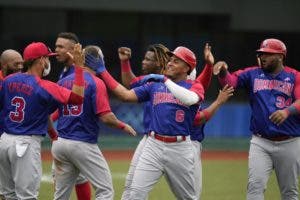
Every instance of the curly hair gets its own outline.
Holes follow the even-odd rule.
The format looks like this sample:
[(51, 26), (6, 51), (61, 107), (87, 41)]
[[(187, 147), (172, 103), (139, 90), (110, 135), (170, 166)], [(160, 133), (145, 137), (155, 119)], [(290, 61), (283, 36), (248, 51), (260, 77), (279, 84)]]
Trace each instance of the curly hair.
[(152, 44), (154, 45), (150, 45), (147, 50), (148, 51), (154, 52), (155, 56), (155, 58), (158, 62), (159, 63), (159, 67), (161, 67), (161, 72), (160, 72), (162, 75), (168, 62), (170, 57), (168, 57), (170, 56), (166, 53), (170, 51), (167, 47), (162, 44)]

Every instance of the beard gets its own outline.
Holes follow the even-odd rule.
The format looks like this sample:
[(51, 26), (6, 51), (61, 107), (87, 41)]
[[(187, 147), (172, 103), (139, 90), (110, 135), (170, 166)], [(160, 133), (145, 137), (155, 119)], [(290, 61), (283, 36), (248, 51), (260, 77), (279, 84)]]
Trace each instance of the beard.
[(272, 73), (278, 70), (282, 65), (282, 63), (277, 59), (274, 60), (270, 63), (269, 64), (264, 66), (263, 62), (262, 64), (261, 62), (262, 67), (261, 67), (263, 71), (268, 73)]
[(263, 71), (267, 73), (271, 73), (275, 71), (277, 68), (277, 66), (273, 65), (269, 65), (267, 66), (262, 68)]

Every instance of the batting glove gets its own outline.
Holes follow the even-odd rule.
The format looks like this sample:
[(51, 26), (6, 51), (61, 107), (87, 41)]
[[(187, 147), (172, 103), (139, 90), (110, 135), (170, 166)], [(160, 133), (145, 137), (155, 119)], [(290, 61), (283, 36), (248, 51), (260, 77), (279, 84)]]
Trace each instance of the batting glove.
[(141, 79), (141, 83), (144, 84), (148, 82), (164, 82), (168, 79), (163, 75), (159, 74), (150, 74), (145, 76)]
[(104, 60), (102, 57), (97, 58), (90, 54), (86, 54), (85, 57), (85, 65), (89, 67), (93, 70), (95, 71), (97, 76), (99, 75), (106, 70)]

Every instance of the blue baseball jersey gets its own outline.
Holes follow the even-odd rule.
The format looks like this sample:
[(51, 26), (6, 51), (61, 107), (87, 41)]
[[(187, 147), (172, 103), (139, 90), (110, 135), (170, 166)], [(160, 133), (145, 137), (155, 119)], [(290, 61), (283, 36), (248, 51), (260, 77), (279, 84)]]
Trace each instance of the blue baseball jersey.
[(44, 135), (47, 133), (48, 123), (48, 117), (57, 107), (59, 103), (67, 103), (70, 97), (71, 91), (59, 86), (54, 83), (26, 73), (16, 73), (5, 78), (2, 84), (0, 95), (0, 107), (1, 105), (4, 118), (4, 125), (3, 130), (9, 134), (24, 135)]
[[(84, 72), (85, 87), (84, 96), (84, 103), (80, 105), (70, 105), (72, 104), (61, 105), (59, 108), (59, 116), (57, 125), (57, 129), (59, 136), (63, 138), (86, 142), (91, 143), (97, 143), (98, 136), (100, 127), (99, 126), (99, 116), (111, 112), (111, 109), (109, 103), (107, 91), (105, 85), (102, 80), (88, 72)], [(66, 88), (72, 88), (74, 78), (74, 73), (59, 81), (58, 84)]]
[(73, 65), (69, 67), (65, 67), (61, 73), (59, 77), (59, 80), (66, 77), (67, 76), (68, 76), (74, 73), (75, 69), (75, 66)]
[[(133, 89), (135, 92), (140, 102), (149, 101), (151, 102), (151, 113), (152, 117), (150, 125), (150, 130), (162, 135), (174, 136), (179, 135), (184, 135), (186, 136), (191, 134), (191, 128), (196, 113), (199, 105), (197, 104), (191, 106), (187, 106), (183, 104), (177, 99), (173, 95), (167, 88), (164, 83), (150, 83)], [(177, 83), (177, 84), (185, 88), (190, 89), (193, 84), (191, 81), (181, 81)]]
[[(4, 124), (2, 113), (0, 109), (0, 137), (2, 135), (3, 131), (3, 122)], [(2, 87), (2, 83), (4, 78), (3, 75), (2, 71), (0, 71), (0, 89)]]
[(237, 87), (247, 88), (250, 99), (250, 104), (252, 111), (250, 126), (250, 130), (255, 134), (259, 134), (271, 137), (281, 135), (300, 136), (300, 116), (298, 115), (289, 116), (282, 124), (278, 126), (270, 121), (269, 117), (273, 112), (287, 108), (296, 100), (295, 91), (295, 86), (299, 84), (300, 78), (299, 72), (289, 67), (284, 67), (284, 69), (274, 77), (270, 74), (265, 72), (259, 67), (252, 67), (234, 72), (238, 79), (237, 80)]
[[(195, 122), (191, 128), (191, 140), (195, 141), (199, 141), (199, 142), (203, 141), (204, 137), (204, 131), (205, 123), (204, 123), (200, 125), (196, 125)], [(198, 109), (198, 112), (202, 111), (203, 109), (201, 104)]]
[[(144, 130), (144, 134), (148, 134), (150, 131), (151, 115), (151, 102), (147, 101), (145, 101), (143, 107), (144, 110), (143, 115), (143, 122)], [(141, 81), (144, 76), (140, 76), (132, 80), (130, 84), (130, 88), (134, 88), (144, 85), (141, 82)]]
[[(144, 103), (144, 108), (143, 123), (145, 130), (145, 134), (149, 133), (150, 132), (151, 114), (151, 102), (148, 101)], [(198, 126), (193, 125), (191, 128), (191, 140), (201, 142), (204, 138), (204, 124), (200, 125), (196, 125)], [(141, 86), (141, 81), (144, 76), (139, 76), (131, 82), (130, 86), (133, 88)], [(199, 110), (201, 110), (201, 106), (200, 105)]]

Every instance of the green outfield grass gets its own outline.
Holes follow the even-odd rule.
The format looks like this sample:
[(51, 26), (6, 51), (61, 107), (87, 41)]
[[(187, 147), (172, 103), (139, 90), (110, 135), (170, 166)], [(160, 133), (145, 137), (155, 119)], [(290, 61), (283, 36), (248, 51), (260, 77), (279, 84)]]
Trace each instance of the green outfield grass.
[[(203, 160), (203, 185), (202, 200), (238, 200), (245, 199), (246, 194), (247, 176), (247, 160), (241, 160), (219, 161)], [(109, 163), (112, 173), (115, 192), (115, 199), (119, 200), (121, 196), (127, 171), (129, 166), (129, 162), (123, 161), (110, 161)], [(49, 200), (53, 199), (53, 190), (52, 183), (49, 182), (50, 177), (51, 162), (43, 161), (43, 179), (40, 191), (39, 199), (44, 200)], [(150, 193), (149, 200), (171, 200), (175, 198), (168, 187), (163, 177), (160, 181)], [(269, 181), (267, 190), (265, 194), (265, 200), (275, 200), (280, 199), (277, 183), (274, 175), (274, 173)], [(75, 195), (72, 194), (71, 200), (76, 200)]]

